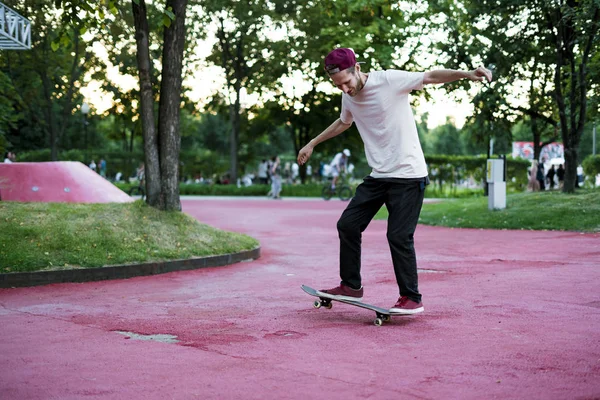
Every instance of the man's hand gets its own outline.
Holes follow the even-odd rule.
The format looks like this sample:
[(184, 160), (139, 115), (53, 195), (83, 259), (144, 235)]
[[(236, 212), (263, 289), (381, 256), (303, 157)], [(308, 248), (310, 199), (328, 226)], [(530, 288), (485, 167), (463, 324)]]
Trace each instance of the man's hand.
[(299, 165), (302, 165), (306, 163), (312, 154), (313, 150), (313, 146), (309, 144), (308, 144), (300, 150), (297, 160)]
[(492, 80), (492, 71), (482, 66), (481, 66), (474, 70), (469, 72), (469, 74), (468, 78), (472, 81), (479, 81), (483, 82), (483, 81), (487, 80), (487, 82), (491, 82)]

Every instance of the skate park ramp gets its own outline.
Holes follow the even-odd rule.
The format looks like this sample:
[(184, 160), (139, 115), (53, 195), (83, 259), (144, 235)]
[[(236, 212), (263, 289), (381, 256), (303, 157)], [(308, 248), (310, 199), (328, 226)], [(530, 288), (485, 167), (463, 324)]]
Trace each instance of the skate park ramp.
[(2, 201), (37, 202), (90, 203), (122, 203), (134, 201), (131, 197), (95, 172), (80, 162), (25, 162), (8, 164), (0, 162), (0, 197)]

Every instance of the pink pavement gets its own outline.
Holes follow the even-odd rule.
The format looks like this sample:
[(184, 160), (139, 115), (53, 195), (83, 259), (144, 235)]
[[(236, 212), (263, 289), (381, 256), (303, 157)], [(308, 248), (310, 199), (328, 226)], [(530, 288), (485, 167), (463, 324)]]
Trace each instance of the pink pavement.
[[(336, 222), (346, 203), (291, 200), (183, 200), (184, 211), (207, 224), (252, 235), (261, 241), (262, 256), (259, 260), (224, 267), (113, 281), (0, 290), (0, 399), (241, 399), (356, 399), (363, 398), (386, 399), (567, 399), (600, 398), (600, 235), (565, 232), (466, 230), (419, 226), (415, 236), (425, 313), (416, 316), (396, 317), (382, 327), (373, 326), (373, 312), (336, 302), (331, 310), (312, 308), (313, 299), (300, 290), (301, 283), (321, 289), (338, 284), (338, 246)], [(392, 306), (398, 296), (385, 235), (386, 221), (372, 221), (363, 238), (363, 272), (366, 302), (386, 307)], [(177, 343), (136, 340), (144, 335), (169, 334)]]
[(114, 203), (133, 202), (132, 198), (85, 165), (79, 162), (27, 162), (7, 164), (0, 162), (0, 196), (3, 201), (38, 202), (96, 203)]

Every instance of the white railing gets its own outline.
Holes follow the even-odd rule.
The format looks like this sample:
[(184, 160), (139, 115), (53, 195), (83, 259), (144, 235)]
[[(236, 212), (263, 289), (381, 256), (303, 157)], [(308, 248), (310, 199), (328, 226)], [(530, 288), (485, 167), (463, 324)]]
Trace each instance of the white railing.
[(31, 48), (31, 25), (29, 21), (10, 8), (0, 2), (0, 49), (26, 50)]

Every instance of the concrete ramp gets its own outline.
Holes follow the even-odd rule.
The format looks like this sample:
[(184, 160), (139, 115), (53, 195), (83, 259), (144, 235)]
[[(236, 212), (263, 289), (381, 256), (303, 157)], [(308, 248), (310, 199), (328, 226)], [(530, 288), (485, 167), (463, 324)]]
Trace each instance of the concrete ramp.
[(0, 196), (2, 201), (39, 202), (94, 203), (121, 203), (134, 201), (131, 197), (95, 172), (80, 162), (37, 162), (35, 163), (14, 163), (10, 164), (0, 163)]

